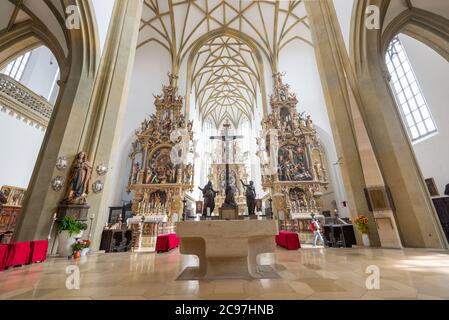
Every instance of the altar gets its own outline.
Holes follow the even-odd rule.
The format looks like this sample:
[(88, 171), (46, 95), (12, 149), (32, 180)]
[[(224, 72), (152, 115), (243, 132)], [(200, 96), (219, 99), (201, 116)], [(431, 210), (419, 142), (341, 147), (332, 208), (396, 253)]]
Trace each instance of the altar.
[(278, 233), (278, 227), (275, 220), (231, 220), (229, 221), (187, 221), (176, 223), (177, 235), (181, 240), (180, 253), (187, 255), (196, 255), (199, 259), (199, 267), (194, 269), (190, 274), (192, 279), (221, 279), (244, 278), (263, 278), (261, 274), (258, 270), (257, 259), (258, 255), (264, 253), (274, 253), (275, 249), (275, 237)]

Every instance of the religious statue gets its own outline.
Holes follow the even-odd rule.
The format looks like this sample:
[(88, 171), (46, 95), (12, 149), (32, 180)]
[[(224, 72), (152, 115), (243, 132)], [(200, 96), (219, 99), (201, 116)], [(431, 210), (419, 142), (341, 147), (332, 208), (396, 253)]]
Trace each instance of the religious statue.
[(134, 184), (138, 183), (138, 177), (140, 170), (140, 163), (138, 162), (133, 165), (132, 178), (132, 183)]
[(211, 181), (209, 181), (204, 188), (198, 188), (202, 191), (204, 200), (203, 211), (203, 217), (206, 217), (208, 212), (207, 208), (210, 208), (210, 213), (211, 215), (215, 208), (215, 198), (218, 193), (218, 192), (213, 189), (213, 186)]
[(232, 186), (228, 185), (226, 188), (225, 193), (225, 198), (223, 207), (228, 206), (226, 207), (238, 208), (238, 206), (235, 200), (235, 194), (234, 190)]
[(64, 202), (70, 204), (86, 204), (86, 198), (89, 193), (90, 189), (90, 184), (92, 172), (92, 164), (88, 160), (86, 152), (80, 152), (76, 157), (72, 165), (70, 173), (68, 180), (67, 192), (65, 197)]
[(313, 129), (314, 125), (313, 127), (313, 122), (310, 115), (308, 115), (306, 121), (306, 126), (312, 129)]
[(189, 163), (184, 169), (184, 183), (189, 184), (192, 182), (193, 170), (193, 165)]
[(241, 182), (242, 184), (246, 190), (246, 192), (245, 192), (248, 210), (248, 214), (250, 215), (254, 215), (255, 214), (256, 200), (256, 192), (255, 188), (253, 180), (252, 182), (251, 180), (249, 184), (245, 184), (242, 179)]
[(315, 161), (314, 164), (314, 168), (316, 176), (317, 181), (322, 179), (322, 170), (321, 163), (319, 161)]

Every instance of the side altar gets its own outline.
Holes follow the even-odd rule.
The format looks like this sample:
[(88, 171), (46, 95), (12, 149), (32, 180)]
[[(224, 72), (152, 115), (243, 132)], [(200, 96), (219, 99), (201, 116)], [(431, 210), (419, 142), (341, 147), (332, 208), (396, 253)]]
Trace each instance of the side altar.
[(298, 219), (303, 225), (300, 230), (308, 230), (307, 224), (313, 216), (319, 216), (321, 205), (320, 199), (323, 193), (323, 189), (327, 189), (328, 183), (328, 177), (325, 165), (325, 153), (311, 117), (297, 111), (298, 100), (295, 94), (290, 92), (290, 86), (282, 82), (282, 73), (274, 74), (274, 94), (269, 98), (272, 112), (262, 119), (262, 132), (258, 142), (259, 149), (257, 154), (261, 160), (262, 170), (262, 186), (264, 190), (268, 190), (273, 201), (273, 211), (279, 219)]
[[(140, 127), (135, 132), (136, 139), (132, 144), (132, 149), (129, 156), (132, 161), (128, 179), (127, 192), (133, 192), (132, 211), (136, 221), (143, 221), (138, 228), (137, 223), (130, 227), (146, 230), (155, 229), (151, 224), (170, 221), (175, 222), (182, 216), (184, 195), (193, 189), (193, 177), (194, 169), (193, 160), (189, 162), (189, 154), (193, 152), (193, 140), (192, 122), (188, 122), (182, 112), (183, 98), (179, 96), (176, 84), (177, 77), (169, 75), (170, 82), (168, 86), (163, 86), (163, 94), (155, 96), (154, 104), (156, 108), (156, 112), (142, 122)], [(150, 232), (146, 232), (150, 238), (157, 236)]]

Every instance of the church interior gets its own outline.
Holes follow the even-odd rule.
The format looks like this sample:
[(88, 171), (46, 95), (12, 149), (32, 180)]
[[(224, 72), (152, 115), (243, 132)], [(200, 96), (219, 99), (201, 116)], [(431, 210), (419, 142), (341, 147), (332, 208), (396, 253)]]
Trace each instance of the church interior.
[[(448, 163), (449, 115), (449, 2), (445, 0), (90, 0), (0, 0), (0, 300), (30, 300), (113, 299), (124, 300), (280, 300), (449, 299), (449, 167)], [(75, 278), (67, 282), (70, 267)]]

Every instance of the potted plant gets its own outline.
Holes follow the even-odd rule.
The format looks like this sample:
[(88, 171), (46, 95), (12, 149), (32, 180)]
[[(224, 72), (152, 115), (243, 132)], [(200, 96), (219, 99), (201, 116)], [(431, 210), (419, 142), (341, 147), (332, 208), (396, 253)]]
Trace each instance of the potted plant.
[(65, 216), (63, 220), (59, 225), (58, 248), (59, 255), (62, 257), (70, 257), (72, 254), (72, 246), (76, 241), (76, 239), (82, 237), (83, 231), (87, 229), (87, 224), (82, 222), (77, 221), (73, 216)]
[(362, 233), (362, 240), (363, 244), (365, 247), (369, 247), (370, 245), (370, 240), (368, 234), (369, 234), (369, 230), (368, 223), (369, 221), (367, 217), (363, 215), (360, 215), (356, 217), (355, 221), (354, 221), (357, 226), (358, 230)]
[(91, 243), (90, 240), (85, 240), (77, 239), (75, 243), (72, 246), (73, 256), (75, 259), (86, 256), (90, 249), (89, 248)]
[(77, 240), (72, 246), (72, 254), (74, 259), (76, 259), (80, 258), (81, 254), (81, 252), (84, 248), (84, 246), (81, 240)]

